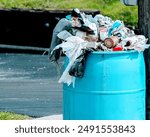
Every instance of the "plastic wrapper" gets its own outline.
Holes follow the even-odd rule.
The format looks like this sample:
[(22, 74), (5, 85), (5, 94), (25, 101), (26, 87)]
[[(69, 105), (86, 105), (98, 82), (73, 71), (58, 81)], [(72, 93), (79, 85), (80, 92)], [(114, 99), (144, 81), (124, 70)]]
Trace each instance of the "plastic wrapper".
[(72, 34), (65, 30), (63, 31), (62, 31), (59, 33), (57, 35), (58, 38), (65, 41), (67, 38), (72, 36)]

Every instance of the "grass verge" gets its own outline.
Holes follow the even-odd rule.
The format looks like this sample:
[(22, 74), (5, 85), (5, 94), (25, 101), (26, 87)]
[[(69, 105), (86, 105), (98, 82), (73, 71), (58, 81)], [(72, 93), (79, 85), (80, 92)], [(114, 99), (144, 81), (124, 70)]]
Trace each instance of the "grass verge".
[(17, 114), (12, 112), (0, 112), (0, 120), (22, 120), (29, 119), (32, 118), (26, 115)]
[(138, 10), (137, 6), (126, 6), (121, 3), (120, 0), (0, 0), (0, 8), (19, 8), (38, 9), (45, 9), (50, 10), (48, 9), (54, 10), (63, 9), (61, 10), (77, 8), (87, 10), (100, 10), (104, 16), (105, 14), (115, 20), (117, 19), (122, 20), (127, 24), (133, 26), (137, 26), (138, 16)]

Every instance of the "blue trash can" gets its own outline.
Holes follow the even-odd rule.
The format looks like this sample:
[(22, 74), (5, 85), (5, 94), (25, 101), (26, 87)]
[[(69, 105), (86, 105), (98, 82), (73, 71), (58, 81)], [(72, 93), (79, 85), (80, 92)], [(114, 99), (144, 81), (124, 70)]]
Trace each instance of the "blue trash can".
[(66, 120), (144, 120), (145, 118), (145, 76), (145, 64), (143, 54), (142, 52), (132, 51), (118, 51), (116, 52), (94, 52), (89, 54), (86, 61), (85, 73), (83, 78), (76, 78), (75, 87), (71, 85), (69, 86), (65, 84), (63, 86), (63, 119)]

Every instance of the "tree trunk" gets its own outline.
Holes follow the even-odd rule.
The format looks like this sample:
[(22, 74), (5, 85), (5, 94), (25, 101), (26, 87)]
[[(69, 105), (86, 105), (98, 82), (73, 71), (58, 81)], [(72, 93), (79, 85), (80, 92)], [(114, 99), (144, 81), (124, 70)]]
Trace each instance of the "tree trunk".
[[(150, 42), (150, 0), (138, 0), (138, 16), (139, 20), (138, 25), (140, 33), (140, 34), (144, 35), (149, 39), (148, 42), (149, 44)], [(145, 58), (146, 70), (146, 119), (150, 120), (150, 48), (146, 50), (145, 49), (144, 54)]]

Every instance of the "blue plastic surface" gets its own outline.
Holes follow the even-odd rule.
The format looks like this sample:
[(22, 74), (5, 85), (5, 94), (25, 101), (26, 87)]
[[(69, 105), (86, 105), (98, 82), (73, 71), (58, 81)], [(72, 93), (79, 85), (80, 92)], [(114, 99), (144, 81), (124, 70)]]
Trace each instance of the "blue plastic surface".
[(85, 72), (83, 78), (76, 78), (75, 85), (74, 89), (72, 85), (68, 86), (65, 83), (63, 86), (63, 119), (66, 120), (145, 120), (145, 65), (144, 61), (143, 52), (139, 53), (135, 51), (123, 51), (121, 52), (94, 52), (89, 54), (86, 63)]

